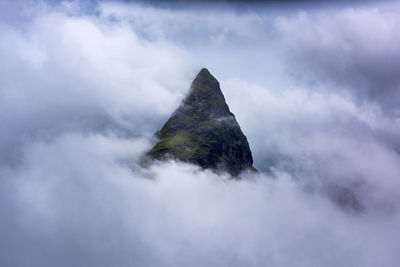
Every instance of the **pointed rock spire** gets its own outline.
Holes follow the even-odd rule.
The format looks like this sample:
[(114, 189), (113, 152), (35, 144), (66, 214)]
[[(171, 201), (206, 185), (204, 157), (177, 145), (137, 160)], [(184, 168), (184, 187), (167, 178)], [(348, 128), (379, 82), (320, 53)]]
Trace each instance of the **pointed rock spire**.
[(252, 166), (253, 160), (247, 139), (243, 133), (232, 112), (231, 113), (220, 88), (219, 82), (213, 77), (207, 69), (203, 68), (197, 75), (193, 81), (189, 93), (178, 108), (164, 125), (161, 130), (157, 132), (158, 141), (154, 146), (147, 154), (148, 158), (158, 160), (174, 159), (199, 165), (201, 168), (226, 171), (235, 176), (245, 169), (255, 170)]

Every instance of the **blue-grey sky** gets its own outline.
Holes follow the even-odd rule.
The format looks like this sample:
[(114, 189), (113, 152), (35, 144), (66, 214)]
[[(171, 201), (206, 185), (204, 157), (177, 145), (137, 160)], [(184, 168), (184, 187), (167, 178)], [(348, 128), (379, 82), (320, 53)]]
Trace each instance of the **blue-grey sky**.
[[(0, 6), (0, 122), (2, 126), (0, 137), (0, 266), (364, 266), (398, 266), (400, 262), (398, 237), (400, 184), (400, 102), (400, 50), (399, 45), (400, 5), (393, 1), (340, 1), (333, 5), (327, 1), (246, 2), (240, 1), (199, 1), (190, 4), (180, 1), (1, 1)], [(207, 67), (219, 81), (227, 102), (249, 141), (258, 175), (244, 174), (239, 182), (180, 162), (169, 162), (142, 169), (137, 161), (151, 145), (151, 136), (168, 118), (188, 91), (191, 81), (202, 67)]]

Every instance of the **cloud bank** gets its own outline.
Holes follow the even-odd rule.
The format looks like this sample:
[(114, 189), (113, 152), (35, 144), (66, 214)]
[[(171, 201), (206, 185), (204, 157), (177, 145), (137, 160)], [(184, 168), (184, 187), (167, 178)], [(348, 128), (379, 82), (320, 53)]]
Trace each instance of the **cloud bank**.
[[(398, 212), (400, 165), (400, 128), (396, 104), (398, 100), (396, 66), (399, 55), (396, 47), (397, 9), (380, 7), (338, 10), (334, 9), (279, 13), (275, 11), (246, 11), (229, 8), (218, 10), (171, 9), (139, 4), (96, 3), (88, 12), (82, 2), (68, 2), (52, 5), (42, 2), (31, 2), (11, 10), (19, 16), (0, 16), (0, 123), (4, 126), (0, 134), (0, 205), (2, 212), (0, 223), (0, 265), (9, 266), (357, 266), (397, 266), (399, 261), (397, 233), (400, 220)], [(196, 72), (206, 62), (214, 69), (228, 103), (248, 138), (259, 174), (237, 181), (186, 164), (170, 162), (144, 169), (137, 165), (138, 158), (150, 147), (150, 138), (179, 104)], [(362, 211), (346, 206), (347, 197), (361, 205)]]

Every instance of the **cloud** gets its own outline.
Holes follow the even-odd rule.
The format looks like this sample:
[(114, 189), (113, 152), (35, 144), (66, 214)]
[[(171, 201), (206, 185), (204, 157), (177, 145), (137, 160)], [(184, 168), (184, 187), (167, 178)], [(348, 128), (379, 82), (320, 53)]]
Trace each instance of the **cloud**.
[[(340, 265), (348, 266), (357, 265), (374, 266), (385, 261), (388, 266), (396, 266), (398, 243), (393, 232), (398, 226), (398, 217), (375, 219), (368, 217), (349, 217), (324, 198), (304, 193), (290, 177), (283, 175), (276, 180), (270, 179), (232, 181), (209, 172), (203, 172), (192, 166), (172, 163), (155, 166), (144, 174), (140, 169), (132, 172), (123, 159), (134, 157), (144, 148), (141, 140), (126, 140), (95, 135), (84, 137), (77, 135), (67, 135), (57, 138), (53, 143), (36, 143), (26, 149), (27, 161), (23, 170), (9, 171), (13, 179), (2, 180), (2, 191), (12, 187), (13, 195), (1, 194), (2, 204), (12, 199), (13, 209), (5, 212), (1, 225), (5, 230), (2, 245), (2, 264), (48, 266), (56, 264), (60, 266), (83, 266), (95, 264), (102, 266), (116, 265), (167, 266), (187, 265), (196, 266), (241, 266), (245, 265), (262, 266), (267, 262), (275, 266), (291, 266), (296, 262), (299, 266)], [(150, 174), (154, 179), (147, 179)]]
[[(367, 84), (379, 83), (379, 74), (369, 76), (355, 67), (359, 58), (369, 61), (369, 49), (375, 51), (377, 60), (384, 56), (371, 44), (365, 43), (364, 24), (366, 17), (381, 18), (383, 24), (394, 17), (378, 8), (333, 12), (335, 20), (329, 23), (324, 15), (314, 13), (293, 17), (290, 12), (277, 20), (273, 12), (266, 15), (229, 9), (215, 11), (151, 7), (140, 4), (126, 5), (111, 3), (94, 4), (89, 13), (80, 1), (51, 5), (43, 3), (24, 6), (24, 19), (17, 21), (1, 17), (0, 29), (0, 123), (5, 126), (0, 133), (0, 206), (2, 213), (0, 224), (0, 266), (266, 266), (395, 266), (399, 263), (397, 232), (399, 221), (399, 120), (381, 108), (390, 104), (368, 93), (369, 88), (359, 92), (354, 90), (361, 80), (351, 81), (321, 65), (309, 63), (307, 49), (323, 53), (325, 42), (308, 44), (296, 31), (304, 22), (311, 40), (319, 40), (318, 27), (330, 37), (331, 29), (343, 29), (341, 18), (350, 17), (350, 35), (354, 38), (347, 53), (350, 71), (370, 77)], [(150, 146), (150, 135), (160, 127), (183, 97), (196, 72), (206, 60), (215, 69), (227, 102), (248, 138), (259, 174), (236, 181), (190, 165), (175, 162), (161, 163), (144, 170), (136, 162)], [(267, 71), (285, 63), (298, 76), (319, 68), (326, 74), (313, 77), (319, 88), (291, 80), (282, 67), (282, 75)], [(365, 207), (361, 214), (341, 208), (329, 199), (339, 196), (331, 191), (350, 194)], [(353, 96), (342, 92), (356, 92), (368, 101), (356, 101)], [(383, 33), (382, 41), (388, 48), (393, 40)], [(332, 54), (339, 57), (344, 52), (332, 44)], [(264, 75), (276, 79), (274, 83), (262, 84)], [(331, 38), (333, 43), (343, 35), (338, 31)], [(280, 59), (281, 54), (288, 59), (299, 58), (297, 63)], [(354, 44), (364, 44), (366, 49), (355, 50)], [(274, 61), (263, 60), (272, 55), (280, 60)], [(258, 77), (258, 81), (248, 81), (251, 75)], [(297, 50), (290, 45), (299, 42)]]
[(383, 205), (396, 202), (399, 196), (399, 155), (396, 149), (400, 143), (393, 142), (389, 135), (398, 136), (400, 127), (397, 120), (389, 118), (379, 110), (369, 105), (359, 105), (348, 98), (333, 93), (319, 92), (311, 92), (307, 89), (298, 86), (277, 94), (262, 86), (235, 79), (222, 82), (226, 94), (226, 98), (244, 131), (249, 139), (255, 161), (255, 166), (262, 171), (271, 172), (284, 170), (292, 175), (301, 182), (317, 191), (326, 190), (333, 184), (351, 188), (362, 202), (371, 202), (368, 206), (378, 205), (377, 210), (381, 209)]
[(1, 160), (12, 162), (21, 155), (13, 155), (23, 143), (35, 139), (51, 138), (65, 132), (98, 132), (117, 131), (125, 135), (137, 135), (153, 129), (150, 125), (156, 122), (153, 116), (167, 116), (183, 96), (183, 89), (188, 83), (187, 74), (194, 71), (189, 67), (190, 57), (186, 52), (170, 43), (162, 42), (149, 42), (142, 40), (125, 25), (113, 25), (98, 21), (95, 17), (85, 16), (74, 16), (55, 11), (50, 11), (33, 18), (31, 23), (22, 31), (3, 22), (0, 26), (1, 38), (7, 41), (1, 43), (1, 70), (2, 76), (0, 80), (0, 116), (3, 124), (8, 128), (0, 134)]
[(396, 33), (399, 27), (398, 8), (394, 6), (390, 10), (383, 8), (368, 8), (348, 9), (316, 14), (302, 13), (293, 18), (281, 18), (276, 20), (277, 30), (281, 33), (292, 71), (295, 75), (312, 82), (331, 82), (338, 85), (343, 90), (352, 92), (362, 101), (368, 101), (378, 104), (382, 110), (397, 114), (398, 110), (397, 104), (400, 97), (398, 93), (399, 85), (399, 65), (400, 51), (396, 44), (399, 40)]

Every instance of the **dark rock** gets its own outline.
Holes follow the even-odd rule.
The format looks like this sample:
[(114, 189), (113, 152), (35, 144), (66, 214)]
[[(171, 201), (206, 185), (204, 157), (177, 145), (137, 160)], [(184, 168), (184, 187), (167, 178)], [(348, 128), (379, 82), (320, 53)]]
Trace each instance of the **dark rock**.
[(221, 91), (219, 83), (209, 72), (207, 69), (203, 68), (197, 75), (193, 82), (189, 93), (180, 106), (171, 116), (160, 131), (155, 134), (158, 141), (150, 151), (146, 154), (146, 158), (152, 160), (164, 160), (173, 159), (196, 164), (205, 169), (211, 169), (217, 171), (228, 171), (231, 175), (236, 176), (242, 171), (246, 170), (257, 171), (252, 167), (253, 161), (252, 156), (246, 136), (242, 132), (240, 127), (233, 114), (230, 110)]

